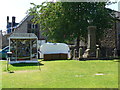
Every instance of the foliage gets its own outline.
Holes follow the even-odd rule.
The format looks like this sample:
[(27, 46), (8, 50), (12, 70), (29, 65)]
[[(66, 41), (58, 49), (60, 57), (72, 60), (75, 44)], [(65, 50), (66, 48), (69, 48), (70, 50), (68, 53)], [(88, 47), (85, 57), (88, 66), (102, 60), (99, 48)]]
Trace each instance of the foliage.
[(35, 15), (35, 17), (33, 21), (36, 23), (39, 23), (41, 27), (41, 31), (42, 30), (44, 35), (48, 37), (48, 39), (51, 39), (55, 41), (62, 42), (66, 41), (66, 40), (70, 41), (75, 39), (76, 38), (80, 38), (86, 40), (87, 36), (87, 28), (90, 24), (89, 25), (88, 20), (92, 20), (94, 22), (90, 25), (94, 25), (97, 26), (96, 34), (97, 38), (98, 41), (103, 34), (104, 30), (110, 28), (112, 25), (112, 16), (111, 18), (112, 11), (108, 9), (105, 8), (105, 6), (109, 3), (103, 2), (45, 2), (40, 5), (36, 5), (32, 3), (33, 6), (34, 7), (29, 10), (31, 15)]

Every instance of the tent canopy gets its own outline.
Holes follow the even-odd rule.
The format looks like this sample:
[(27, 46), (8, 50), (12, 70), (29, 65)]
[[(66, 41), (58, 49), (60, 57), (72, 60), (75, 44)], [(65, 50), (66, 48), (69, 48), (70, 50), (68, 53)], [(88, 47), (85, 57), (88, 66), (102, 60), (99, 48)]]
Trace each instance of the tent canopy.
[(67, 44), (63, 43), (44, 43), (46, 44), (41, 45), (40, 50), (42, 54), (58, 54), (59, 53), (68, 54), (70, 49), (69, 48)]

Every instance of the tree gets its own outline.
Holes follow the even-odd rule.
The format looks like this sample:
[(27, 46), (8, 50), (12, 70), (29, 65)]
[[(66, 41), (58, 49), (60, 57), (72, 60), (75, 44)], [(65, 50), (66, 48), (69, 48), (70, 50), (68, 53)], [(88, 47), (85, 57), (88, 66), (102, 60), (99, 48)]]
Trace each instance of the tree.
[(92, 20), (93, 21), (92, 25), (94, 25), (97, 27), (96, 34), (97, 38), (96, 36), (98, 42), (96, 43), (99, 43), (100, 37), (102, 37), (104, 30), (105, 30), (111, 27), (113, 22), (112, 13), (112, 11), (104, 7), (109, 3), (105, 2), (45, 2), (40, 5), (36, 5), (32, 3), (32, 4), (34, 7), (29, 10), (31, 15), (35, 15), (35, 18), (32, 20), (36, 23), (39, 23), (41, 27), (41, 30), (45, 32), (42, 33), (49, 38), (51, 40), (53, 40), (59, 42), (65, 42), (70, 41), (74, 39), (77, 39), (77, 49), (79, 46), (80, 39), (83, 39), (85, 42), (87, 39), (87, 28), (90, 24), (89, 25), (88, 20)]

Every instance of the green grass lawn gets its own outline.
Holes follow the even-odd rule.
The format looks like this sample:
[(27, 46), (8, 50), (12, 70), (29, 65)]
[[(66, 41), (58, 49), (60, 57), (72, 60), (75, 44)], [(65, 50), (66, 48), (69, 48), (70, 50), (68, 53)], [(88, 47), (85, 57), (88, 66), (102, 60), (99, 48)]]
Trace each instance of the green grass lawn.
[[(118, 62), (117, 62), (114, 60), (97, 60), (85, 61), (67, 60), (60, 60), (56, 61), (44, 61), (40, 62), (44, 65), (39, 66), (41, 67), (41, 71), (40, 71), (38, 66), (34, 65), (33, 67), (32, 65), (26, 66), (19, 66), (21, 65), (15, 66), (10, 66), (10, 69), (15, 72), (13, 73), (7, 73), (5, 70), (5, 61), (1, 61), (2, 63), (2, 88), (118, 88)], [(94, 74), (99, 74), (97, 75)]]

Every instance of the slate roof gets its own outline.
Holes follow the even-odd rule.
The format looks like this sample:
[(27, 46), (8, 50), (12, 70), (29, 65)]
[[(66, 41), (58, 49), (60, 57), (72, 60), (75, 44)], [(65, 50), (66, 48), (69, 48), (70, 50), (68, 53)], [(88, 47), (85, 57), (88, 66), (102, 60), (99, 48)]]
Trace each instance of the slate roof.
[(37, 40), (37, 36), (33, 33), (14, 33), (10, 35), (10, 38), (19, 39), (29, 39), (36, 38)]

